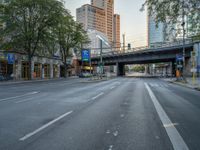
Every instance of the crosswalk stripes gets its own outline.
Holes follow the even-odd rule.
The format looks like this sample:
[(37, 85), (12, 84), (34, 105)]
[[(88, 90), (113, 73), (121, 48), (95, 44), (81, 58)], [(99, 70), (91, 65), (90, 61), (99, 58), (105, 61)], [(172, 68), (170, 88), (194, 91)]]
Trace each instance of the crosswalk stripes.
[(161, 83), (150, 83), (148, 84), (152, 87), (159, 87), (168, 88), (169, 86), (169, 85)]

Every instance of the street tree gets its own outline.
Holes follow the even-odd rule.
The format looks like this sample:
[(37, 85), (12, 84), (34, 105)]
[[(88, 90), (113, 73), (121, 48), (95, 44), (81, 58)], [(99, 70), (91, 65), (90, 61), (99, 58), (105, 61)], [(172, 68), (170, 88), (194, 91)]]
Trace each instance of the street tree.
[(184, 28), (186, 24), (186, 19), (187, 21), (188, 29), (191, 34), (191, 36), (198, 35), (200, 35), (197, 33), (200, 33), (200, 1), (198, 0), (146, 0), (144, 4), (142, 5), (142, 9), (140, 10), (144, 10), (145, 5), (147, 8), (148, 14), (154, 18), (156, 22), (157, 26), (160, 22), (166, 23), (168, 27), (170, 27), (169, 31), (179, 32), (180, 34), (180, 30), (175, 29), (175, 26), (179, 24), (179, 26), (180, 24), (183, 28), (181, 32), (183, 33)]
[(51, 42), (56, 39), (52, 36), (52, 28), (56, 26), (58, 22), (57, 16), (60, 16), (65, 10), (63, 3), (57, 0), (12, 0), (5, 4), (0, 4), (0, 21), (6, 24), (5, 27), (0, 29), (0, 34), (2, 41), (0, 45), (3, 49), (7, 50), (11, 50), (26, 54), (28, 56), (29, 68), (28, 74), (28, 78), (31, 79), (31, 62), (34, 55), (39, 54), (44, 47), (47, 42)]
[(74, 21), (72, 16), (66, 11), (62, 17), (63, 18), (58, 20), (60, 21), (58, 25), (55, 29), (54, 32), (55, 32), (57, 36), (57, 40), (59, 44), (61, 56), (64, 66), (65, 77), (67, 77), (67, 70), (68, 66), (67, 61), (67, 57), (69, 57), (71, 56), (73, 52), (71, 52), (75, 49), (80, 51), (82, 47), (83, 44), (86, 44), (90, 42), (86, 31), (84, 30), (82, 25)]

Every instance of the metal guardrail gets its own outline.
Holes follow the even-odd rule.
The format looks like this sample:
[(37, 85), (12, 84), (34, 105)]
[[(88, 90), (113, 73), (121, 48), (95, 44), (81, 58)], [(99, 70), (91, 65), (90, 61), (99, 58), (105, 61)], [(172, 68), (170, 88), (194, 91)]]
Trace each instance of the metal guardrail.
[[(121, 54), (125, 54), (137, 52), (143, 52), (154, 49), (156, 50), (157, 49), (170, 47), (181, 46), (183, 45), (183, 41), (181, 39), (180, 41), (163, 43), (156, 44), (148, 47), (149, 46), (137, 47), (133, 48), (129, 50), (121, 51), (113, 51), (107, 52), (105, 53), (104, 51), (102, 55), (105, 56), (113, 56)], [(185, 41), (185, 45), (191, 44), (195, 42), (190, 39)], [(94, 54), (93, 53), (92, 58), (95, 58), (100, 57), (100, 54)]]

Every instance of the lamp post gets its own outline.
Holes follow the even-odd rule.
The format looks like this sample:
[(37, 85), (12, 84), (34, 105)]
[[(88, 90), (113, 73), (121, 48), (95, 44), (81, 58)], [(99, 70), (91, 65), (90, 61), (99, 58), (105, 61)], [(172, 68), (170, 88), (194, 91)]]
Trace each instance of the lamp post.
[(182, 38), (183, 42), (183, 52), (182, 50), (183, 56), (183, 60), (182, 75), (183, 79), (185, 80), (185, 63), (186, 65), (185, 60), (185, 17), (184, 4), (184, 0), (182, 0), (182, 24), (181, 24), (183, 31), (183, 40)]
[(102, 78), (103, 70), (103, 55), (102, 57), (103, 50), (102, 52), (103, 46), (103, 42), (108, 46), (110, 46), (107, 41), (104, 40), (101, 36), (97, 35), (95, 36), (100, 39), (100, 65), (101, 65), (100, 69), (101, 67), (100, 71), (101, 69), (100, 75)]

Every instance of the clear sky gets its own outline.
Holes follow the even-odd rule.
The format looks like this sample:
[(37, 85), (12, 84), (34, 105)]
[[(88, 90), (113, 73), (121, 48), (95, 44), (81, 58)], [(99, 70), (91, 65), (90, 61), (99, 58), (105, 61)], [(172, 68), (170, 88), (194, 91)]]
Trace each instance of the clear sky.
[[(146, 31), (147, 31), (146, 12), (141, 12), (139, 11), (141, 7), (145, 0), (115, 0), (115, 13), (120, 14), (121, 16), (121, 36), (124, 32), (126, 36), (126, 44), (129, 43), (131, 43), (132, 47), (135, 47), (142, 46), (146, 45), (147, 35)], [(75, 17), (76, 15), (76, 8), (80, 7), (84, 4), (90, 4), (90, 0), (65, 0), (65, 2), (66, 8), (70, 10), (72, 15)], [(122, 35), (121, 37), (121, 42), (122, 40)]]

